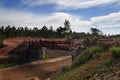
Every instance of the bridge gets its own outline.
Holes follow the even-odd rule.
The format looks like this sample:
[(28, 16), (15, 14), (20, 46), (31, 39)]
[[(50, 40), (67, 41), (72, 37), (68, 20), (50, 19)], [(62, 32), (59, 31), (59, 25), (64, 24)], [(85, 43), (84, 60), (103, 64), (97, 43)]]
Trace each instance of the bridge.
[(52, 49), (65, 50), (69, 50), (69, 41), (64, 39), (50, 39), (36, 38), (38, 39), (32, 38), (26, 38), (26, 40), (25, 38), (23, 42), (22, 42), (13, 49), (6, 54), (10, 56), (9, 57), (0, 59), (0, 63), (7, 63), (17, 61), (23, 61), (21, 62), (25, 61), (29, 61), (36, 60), (44, 59), (45, 54), (46, 52), (46, 48)]

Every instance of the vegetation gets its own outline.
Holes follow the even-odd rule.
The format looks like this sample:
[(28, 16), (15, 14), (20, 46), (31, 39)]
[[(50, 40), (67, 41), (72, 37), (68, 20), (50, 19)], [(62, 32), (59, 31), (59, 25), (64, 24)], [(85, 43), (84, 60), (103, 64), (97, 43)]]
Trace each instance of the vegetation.
[(4, 64), (0, 64), (0, 69), (13, 66), (18, 65), (18, 63), (14, 62), (15, 63)]
[(93, 45), (96, 45), (99, 38), (99, 35), (103, 34), (101, 33), (103, 32), (96, 28), (91, 28), (92, 40)]
[(3, 47), (5, 45), (3, 44), (4, 36), (3, 27), (1, 27), (0, 30), (0, 47)]
[(120, 47), (113, 47), (111, 48), (110, 49), (110, 50), (112, 54), (115, 58), (120, 58)]
[(50, 58), (48, 54), (48, 49), (45, 54), (43, 59), (49, 59)]
[(3, 39), (0, 39), (0, 46), (1, 48), (4, 44), (3, 43)]
[(44, 59), (49, 59), (48, 53), (47, 55), (46, 53)]
[(4, 39), (1, 35), (0, 40), (0, 48), (4, 46), (3, 41)]
[(70, 65), (70, 67), (68, 66), (63, 68), (64, 70), (58, 74), (57, 74), (51, 79), (54, 80), (105, 80), (110, 79), (115, 80), (113, 79), (117, 80), (120, 78), (118, 77), (117, 79), (117, 75), (119, 75), (120, 69), (120, 62), (119, 64), (120, 58), (120, 47), (111, 47), (108, 52), (108, 49), (107, 52), (105, 51), (104, 50), (102, 47), (98, 46), (96, 47), (91, 47), (82, 52), (75, 60), (72, 64), (72, 68)]
[[(104, 74), (102, 73), (106, 72), (110, 70), (110, 65), (109, 67), (105, 65), (109, 62), (109, 63), (113, 63), (109, 61), (113, 58), (111, 58), (109, 53), (105, 53), (105, 54), (100, 55), (100, 57), (96, 59), (92, 60), (91, 60), (85, 64), (81, 66), (76, 67), (78, 68), (73, 68), (73, 69), (68, 71), (64, 73), (61, 73), (55, 76), (54, 76), (52, 80), (102, 80), (102, 78), (103, 78), (101, 74)], [(97, 78), (96, 76), (97, 74)]]
[(81, 65), (92, 59), (97, 58), (100, 56), (101, 52), (103, 52), (103, 48), (99, 46), (95, 47), (91, 47), (82, 52), (74, 61), (72, 64), (72, 67), (80, 66)]
[(103, 33), (98, 29), (96, 28), (91, 28), (91, 31), (92, 35), (97, 36)]
[[(113, 53), (112, 54), (108, 51), (109, 52), (101, 52), (101, 51), (101, 49), (94, 49), (96, 50), (92, 49), (90, 53), (95, 51), (95, 52), (97, 51), (101, 53), (98, 58), (91, 58), (91, 60), (87, 60), (87, 63), (80, 65), (75, 68), (70, 69), (65, 72), (60, 73), (53, 77), (52, 80), (109, 80), (109, 79), (113, 80), (117, 80), (120, 78), (116, 76), (118, 76), (120, 71), (120, 67), (119, 67), (120, 65), (119, 60), (120, 60), (119, 58), (115, 59), (114, 60), (114, 55), (112, 55)], [(80, 61), (82, 60), (80, 59), (79, 59)], [(116, 47), (115, 49), (117, 50)], [(111, 49), (110, 50), (111, 52)]]
[[(5, 63), (0, 63), (0, 69), (9, 67), (19, 65), (27, 63), (29, 61), (17, 61), (8, 63), (3, 64)], [(34, 60), (33, 59), (33, 61), (34, 61)]]

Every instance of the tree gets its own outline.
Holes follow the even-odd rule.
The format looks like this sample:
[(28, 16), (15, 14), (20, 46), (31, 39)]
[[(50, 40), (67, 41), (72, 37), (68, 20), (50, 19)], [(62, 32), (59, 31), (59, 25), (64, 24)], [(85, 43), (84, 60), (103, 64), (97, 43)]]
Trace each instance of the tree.
[(42, 34), (41, 32), (42, 37), (46, 37), (44, 38), (48, 37), (48, 28), (45, 26), (43, 26), (41, 30)]
[(14, 25), (12, 28), (11, 26), (11, 32), (10, 36), (12, 37), (16, 36), (16, 29)]
[(63, 27), (59, 26), (56, 31), (57, 31), (57, 36), (61, 38), (64, 37), (65, 29), (66, 28), (61, 28)]
[(51, 25), (49, 29), (51, 31), (53, 31), (53, 27)]
[(38, 30), (37, 26), (36, 28), (35, 26), (33, 29), (34, 32), (37, 32)]
[(71, 29), (70, 28), (70, 24), (69, 20), (65, 20), (64, 25), (65, 31), (66, 33), (70, 33)]
[(49, 29), (45, 26), (43, 26), (42, 29), (42, 31), (47, 31)]
[(51, 26), (50, 25), (48, 32), (49, 37), (53, 37), (54, 35), (53, 27)]
[(101, 31), (99, 29), (95, 28), (91, 28), (91, 31), (92, 35), (98, 36)]
[(65, 20), (64, 25), (65, 30), (64, 33), (66, 39), (67, 39), (71, 38), (72, 30), (70, 28), (70, 24), (69, 20)]
[(99, 38), (99, 36), (101, 32), (99, 29), (95, 28), (91, 28), (92, 37), (92, 41), (93, 45), (96, 45)]
[(1, 37), (5, 36), (4, 33), (4, 26), (3, 26), (1, 27), (0, 28), (0, 35)]
[(25, 31), (28, 31), (29, 30), (27, 26), (25, 27)]
[(4, 33), (4, 26), (0, 27), (0, 48), (4, 46), (3, 42), (5, 34)]
[(5, 38), (10, 37), (10, 25), (8, 25), (5, 30), (5, 37), (7, 37)]
[(36, 37), (37, 36), (39, 35), (38, 30), (40, 30), (36, 27), (34, 27), (32, 32), (34, 33), (32, 35)]

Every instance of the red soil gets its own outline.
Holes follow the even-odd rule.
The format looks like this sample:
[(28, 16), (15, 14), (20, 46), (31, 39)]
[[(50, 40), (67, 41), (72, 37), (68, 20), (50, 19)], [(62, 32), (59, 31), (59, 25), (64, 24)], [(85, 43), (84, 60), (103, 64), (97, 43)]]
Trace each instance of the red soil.
[[(20, 65), (12, 67), (6, 68), (0, 70), (0, 80), (29, 80), (34, 77), (36, 76), (40, 78), (42, 80), (44, 80), (52, 76), (52, 74), (56, 72), (56, 71), (61, 69), (62, 67), (71, 63), (71, 57), (69, 56), (64, 57), (66, 56), (62, 57), (60, 57), (52, 59), (46, 60), (41, 60), (30, 63), (24, 64), (25, 65)], [(28, 39), (28, 37), (18, 37), (14, 38), (8, 38), (4, 40), (4, 44), (7, 45), (7, 46), (0, 49), (0, 59), (3, 58), (7, 58), (9, 57), (8, 53), (13, 49), (15, 48), (20, 44), (26, 39)], [(54, 40), (56, 41), (59, 39)], [(30, 37), (29, 39), (31, 39)]]
[(66, 56), (47, 60), (41, 60), (30, 63), (25, 64), (20, 66), (11, 67), (3, 69), (0, 70), (0, 80), (31, 80), (32, 78), (38, 76), (36, 77), (40, 78), (40, 80), (45, 80), (50, 77), (52, 76), (52, 74), (56, 72), (56, 71), (61, 69), (62, 67), (71, 63), (71, 58), (70, 56), (64, 57)]
[(14, 38), (8, 38), (3, 41), (3, 43), (7, 46), (0, 49), (0, 56), (6, 55), (6, 54), (10, 52), (8, 51), (10, 51), (16, 47), (26, 39), (25, 37), (18, 37)]

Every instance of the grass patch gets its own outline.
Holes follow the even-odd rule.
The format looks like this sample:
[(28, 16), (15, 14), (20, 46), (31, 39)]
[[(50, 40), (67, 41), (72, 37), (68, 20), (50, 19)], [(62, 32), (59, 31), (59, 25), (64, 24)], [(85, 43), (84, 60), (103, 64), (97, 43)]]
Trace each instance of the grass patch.
[(0, 64), (0, 69), (13, 66), (20, 64), (16, 62), (12, 63), (6, 64)]
[(48, 50), (46, 50), (46, 52), (43, 58), (45, 60), (50, 58), (48, 54)]
[(72, 65), (72, 67), (76, 67), (82, 65), (80, 64), (84, 64), (88, 61), (92, 59), (99, 58), (100, 54), (103, 52), (103, 48), (98, 46), (96, 47), (91, 47), (82, 52), (73, 62)]
[(9, 63), (3, 64), (5, 63), (0, 64), (0, 69), (10, 67), (18, 65), (20, 65), (34, 61), (34, 60), (30, 61), (17, 61)]
[(120, 58), (120, 47), (113, 47), (111, 48), (110, 49), (110, 50), (114, 58), (115, 56), (116, 60), (118, 58)]

